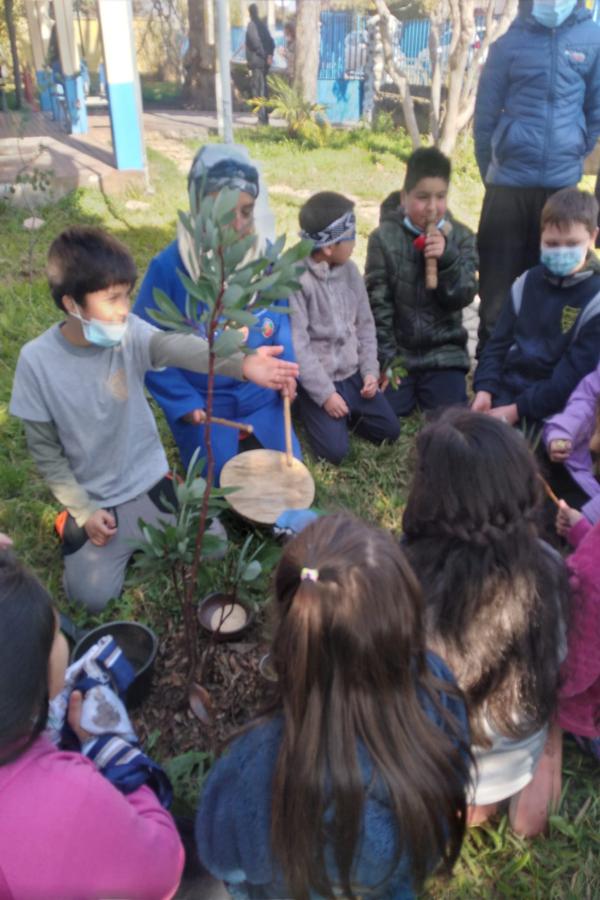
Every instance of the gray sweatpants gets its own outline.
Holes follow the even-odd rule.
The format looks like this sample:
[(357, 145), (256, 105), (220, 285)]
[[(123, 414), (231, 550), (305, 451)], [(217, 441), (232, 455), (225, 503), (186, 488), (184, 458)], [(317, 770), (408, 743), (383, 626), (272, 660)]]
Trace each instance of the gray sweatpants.
[(97, 613), (103, 609), (111, 598), (117, 598), (122, 591), (127, 565), (132, 555), (132, 541), (139, 541), (142, 537), (138, 523), (140, 517), (148, 524), (157, 525), (159, 519), (174, 523), (174, 516), (167, 512), (161, 512), (146, 493), (115, 508), (118, 527), (115, 535), (103, 546), (95, 546), (89, 539), (76, 551), (64, 556), (64, 569), (63, 582), (65, 591), (69, 599), (81, 602), (91, 613)]

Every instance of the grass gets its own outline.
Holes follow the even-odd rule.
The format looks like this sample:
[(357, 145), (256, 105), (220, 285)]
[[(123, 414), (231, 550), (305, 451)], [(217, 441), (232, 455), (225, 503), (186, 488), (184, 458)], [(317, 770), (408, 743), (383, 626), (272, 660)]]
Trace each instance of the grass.
[[(36, 571), (64, 609), (69, 609), (62, 594), (60, 561), (52, 526), (57, 507), (29, 461), (20, 425), (7, 412), (13, 374), (20, 347), (58, 319), (44, 281), (44, 260), (49, 242), (65, 225), (79, 223), (101, 224), (128, 244), (142, 274), (152, 256), (173, 238), (177, 212), (186, 202), (185, 178), (171, 159), (149, 150), (153, 196), (133, 192), (122, 198), (108, 198), (95, 191), (79, 191), (41, 210), (46, 226), (32, 234), (22, 229), (24, 212), (0, 205), (2, 284), (0, 288), (0, 529), (13, 535), (19, 555)], [(433, 898), (594, 898), (600, 896), (600, 802), (597, 789), (597, 768), (567, 742), (565, 759), (563, 801), (548, 836), (528, 843), (512, 835), (505, 821), (470, 831), (452, 882), (433, 881), (426, 896)], [(306, 151), (290, 143), (281, 132), (268, 129), (237, 134), (262, 165), (280, 232), (297, 233), (297, 211), (307, 195), (322, 188), (348, 192), (356, 199), (359, 222), (356, 260), (363, 265), (368, 233), (377, 223), (379, 204), (389, 192), (401, 186), (406, 146), (401, 136), (363, 132), (335, 134), (336, 146)], [(317, 486), (316, 505), (327, 510), (346, 509), (398, 532), (411, 469), (411, 446), (420, 421), (415, 416), (406, 423), (397, 445), (376, 449), (356, 439), (349, 456), (339, 469), (309, 461)], [(133, 585), (101, 615), (101, 621), (121, 615), (149, 622), (160, 632), (176, 611), (167, 582)], [(468, 140), (455, 154), (450, 204), (456, 216), (475, 228), (483, 195)], [(187, 796), (192, 790), (184, 761), (171, 766)], [(177, 461), (173, 445), (161, 414), (156, 410), (161, 432), (172, 461)], [(239, 543), (247, 528), (230, 515), (225, 524)], [(147, 200), (149, 208), (132, 212), (125, 207), (128, 198)], [(69, 610), (81, 625), (98, 622), (79, 610)]]

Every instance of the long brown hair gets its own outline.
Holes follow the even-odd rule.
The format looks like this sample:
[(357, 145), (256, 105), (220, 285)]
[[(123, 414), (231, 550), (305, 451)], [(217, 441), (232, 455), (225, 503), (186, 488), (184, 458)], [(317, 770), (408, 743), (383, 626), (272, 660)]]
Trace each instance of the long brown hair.
[[(284, 725), (273, 785), (272, 814), (272, 846), (294, 900), (308, 898), (311, 890), (325, 897), (333, 897), (332, 881), (325, 864), (326, 846), (332, 853), (338, 873), (334, 880), (347, 898), (353, 898), (352, 870), (361, 832), (363, 811), (369, 789), (356, 752), (361, 744), (373, 765), (372, 784), (383, 785), (396, 827), (394, 855), (388, 872), (383, 864), (380, 881), (384, 884), (406, 852), (414, 885), (419, 886), (439, 858), (450, 871), (459, 852), (464, 832), (467, 759), (458, 722), (441, 707), (439, 691), (458, 692), (431, 674), (426, 661), (421, 620), (422, 592), (398, 543), (390, 535), (344, 514), (320, 518), (286, 546), (275, 576), (276, 626), (271, 654), (278, 677)], [(424, 697), (445, 722), (445, 731), (435, 725), (423, 708)]]
[(446, 660), (466, 696), (474, 744), (489, 746), (486, 723), (506, 736), (519, 737), (532, 733), (547, 723), (556, 702), (562, 638), (560, 620), (566, 617), (567, 585), (564, 569), (557, 555), (539, 540), (536, 524), (541, 495), (537, 464), (522, 434), (490, 416), (457, 409), (447, 411), (417, 437), (417, 465), (403, 519), (409, 557), (420, 580), (427, 605), (425, 618), (429, 644)]

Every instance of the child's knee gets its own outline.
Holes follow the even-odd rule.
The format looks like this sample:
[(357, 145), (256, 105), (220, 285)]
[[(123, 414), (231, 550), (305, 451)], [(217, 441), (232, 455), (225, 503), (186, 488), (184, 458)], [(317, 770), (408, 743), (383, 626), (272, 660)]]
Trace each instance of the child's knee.
[(65, 568), (63, 579), (64, 590), (69, 600), (82, 604), (92, 614), (100, 613), (106, 606), (110, 600), (119, 596), (122, 589), (123, 579), (114, 578), (107, 580), (104, 572), (89, 568), (84, 576), (76, 572), (69, 572), (68, 568)]

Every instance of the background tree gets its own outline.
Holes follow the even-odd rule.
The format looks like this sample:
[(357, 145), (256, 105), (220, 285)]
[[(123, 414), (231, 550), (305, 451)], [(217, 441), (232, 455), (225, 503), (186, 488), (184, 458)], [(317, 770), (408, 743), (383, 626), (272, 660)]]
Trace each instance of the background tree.
[(21, 72), (18, 52), (16, 26), (15, 21), (15, 7), (14, 0), (4, 0), (4, 5), (5, 19), (12, 59), (13, 75), (15, 87), (15, 105), (17, 109), (21, 109), (22, 101)]
[(215, 58), (214, 45), (210, 45), (205, 12), (205, 3), (201, 0), (188, 0), (189, 48), (184, 62), (185, 74), (183, 93), (185, 101), (203, 110), (213, 110), (215, 106)]
[[(430, 115), (432, 138), (444, 153), (451, 154), (459, 133), (469, 125), (473, 116), (479, 75), (490, 45), (505, 32), (517, 12), (518, 0), (506, 0), (500, 16), (494, 16), (498, 0), (424, 0), (422, 7), (431, 20), (429, 48), (431, 70)], [(415, 115), (413, 100), (407, 76), (393, 53), (393, 36), (398, 24), (386, 0), (375, 0), (383, 47), (386, 72), (397, 87), (404, 112), (405, 122), (414, 147), (420, 146), (420, 136)], [(452, 33), (445, 65), (442, 49), (442, 34), (447, 22)], [(475, 9), (485, 11), (485, 22), (480, 37), (476, 32)], [(396, 12), (401, 8), (396, 4)]]
[(320, 40), (320, 4), (311, 0), (297, 0), (296, 33), (296, 53), (294, 87), (304, 100), (313, 103), (317, 100), (317, 84), (319, 64)]

